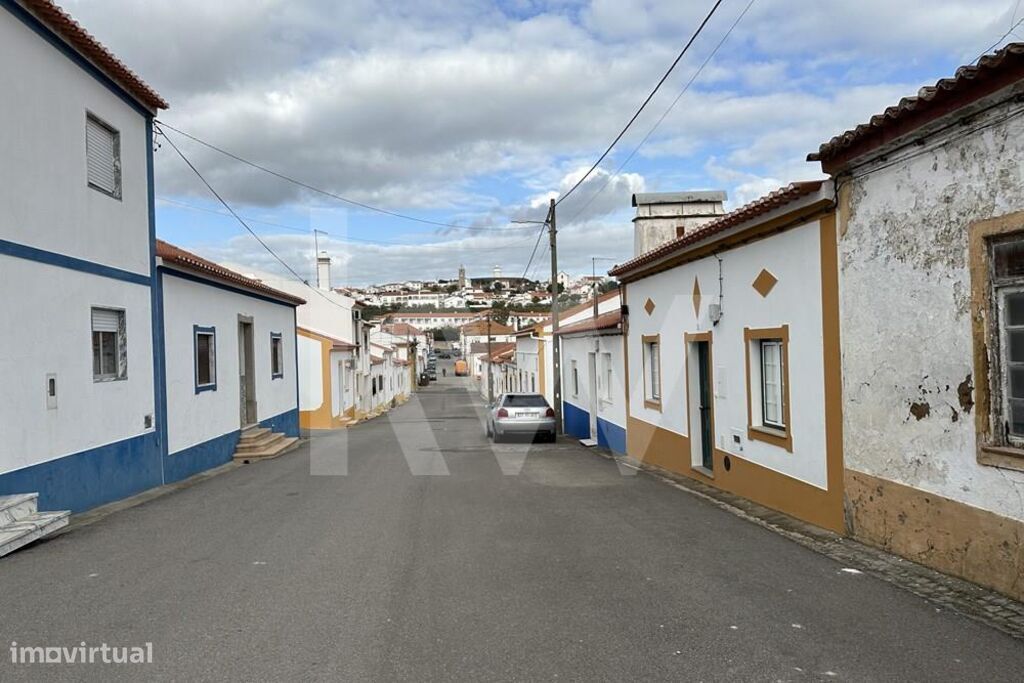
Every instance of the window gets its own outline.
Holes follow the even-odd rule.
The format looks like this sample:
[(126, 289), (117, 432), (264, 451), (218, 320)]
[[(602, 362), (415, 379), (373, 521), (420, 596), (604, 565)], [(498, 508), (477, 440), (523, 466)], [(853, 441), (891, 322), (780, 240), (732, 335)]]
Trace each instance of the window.
[(992, 242), (992, 277), (994, 301), (998, 328), (998, 375), (993, 382), (1001, 395), (1001, 401), (992, 401), (996, 414), (997, 433), (1002, 432), (1005, 445), (1024, 446), (1024, 239), (1019, 234), (1010, 239)]
[(127, 379), (126, 323), (125, 310), (93, 307), (91, 311), (91, 321), (94, 381), (110, 381)]
[(206, 391), (216, 390), (216, 332), (214, 327), (202, 327), (194, 324), (193, 328), (194, 338), (195, 384), (195, 393)]
[(602, 353), (602, 364), (604, 369), (603, 373), (604, 377), (604, 383), (602, 389), (603, 394), (602, 395), (605, 401), (612, 401), (613, 365), (612, 367), (611, 353)]
[(579, 385), (577, 361), (572, 359), (571, 364), (572, 390), (573, 396), (578, 396), (579, 390)]
[(87, 114), (86, 123), (86, 139), (87, 185), (116, 199), (121, 199), (120, 135), (117, 131), (91, 114)]
[(642, 339), (643, 343), (643, 357), (645, 400), (646, 407), (660, 409), (661, 397), (660, 337), (658, 335), (650, 336), (644, 335)]
[(277, 333), (271, 332), (271, 361), (272, 379), (283, 378), (284, 374), (283, 342), (281, 333)]
[(760, 344), (761, 372), (762, 402), (762, 420), (764, 425), (781, 429), (785, 428), (783, 413), (783, 406), (782, 341), (778, 339), (761, 339)]
[(779, 446), (792, 453), (792, 433), (788, 369), (789, 326), (784, 325), (774, 328), (744, 329), (744, 337), (747, 349), (746, 374), (748, 413), (748, 438)]

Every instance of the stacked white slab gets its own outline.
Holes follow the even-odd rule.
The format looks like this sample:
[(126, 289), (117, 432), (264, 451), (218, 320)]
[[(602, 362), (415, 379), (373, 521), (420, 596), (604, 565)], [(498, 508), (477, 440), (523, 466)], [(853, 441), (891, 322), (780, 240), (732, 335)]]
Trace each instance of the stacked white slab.
[(39, 512), (37, 508), (38, 492), (5, 496), (0, 496), (0, 557), (49, 534), (67, 525), (70, 517), (70, 511)]

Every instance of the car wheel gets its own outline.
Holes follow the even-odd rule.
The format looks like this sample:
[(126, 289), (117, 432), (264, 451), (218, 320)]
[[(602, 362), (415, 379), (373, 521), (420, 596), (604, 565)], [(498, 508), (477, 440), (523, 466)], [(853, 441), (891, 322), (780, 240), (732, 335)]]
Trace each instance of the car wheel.
[(546, 441), (550, 443), (554, 443), (557, 441), (557, 437), (556, 433), (552, 432), (551, 432), (546, 435)]
[(492, 434), (492, 439), (494, 443), (500, 443), (502, 442), (504, 437), (499, 433), (495, 430)]

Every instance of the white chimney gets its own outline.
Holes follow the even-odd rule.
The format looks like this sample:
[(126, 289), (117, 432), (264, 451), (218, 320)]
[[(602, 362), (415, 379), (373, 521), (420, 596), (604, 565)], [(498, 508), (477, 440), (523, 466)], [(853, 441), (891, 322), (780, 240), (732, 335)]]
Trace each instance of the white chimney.
[(724, 205), (727, 194), (723, 191), (691, 191), (687, 192), (641, 193), (633, 195), (632, 204), (636, 209), (634, 220), (634, 256), (638, 256), (687, 233), (725, 214)]
[(318, 254), (317, 261), (317, 285), (320, 290), (331, 291), (331, 259), (326, 251), (322, 251)]
[(501, 275), (502, 271), (500, 266), (496, 264), (493, 268), (493, 276), (496, 280), (497, 279), (501, 278)]

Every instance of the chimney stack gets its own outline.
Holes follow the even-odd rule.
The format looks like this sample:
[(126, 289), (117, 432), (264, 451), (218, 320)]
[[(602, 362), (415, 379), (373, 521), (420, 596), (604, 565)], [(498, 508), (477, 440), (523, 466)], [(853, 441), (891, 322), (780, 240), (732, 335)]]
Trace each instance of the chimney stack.
[(331, 291), (331, 259), (326, 251), (320, 251), (317, 258), (317, 285), (319, 289), (326, 291)]
[(684, 192), (640, 193), (632, 195), (632, 205), (637, 208), (634, 220), (634, 257), (644, 254), (665, 243), (675, 239), (725, 214), (724, 205), (726, 198), (726, 191), (690, 191)]

